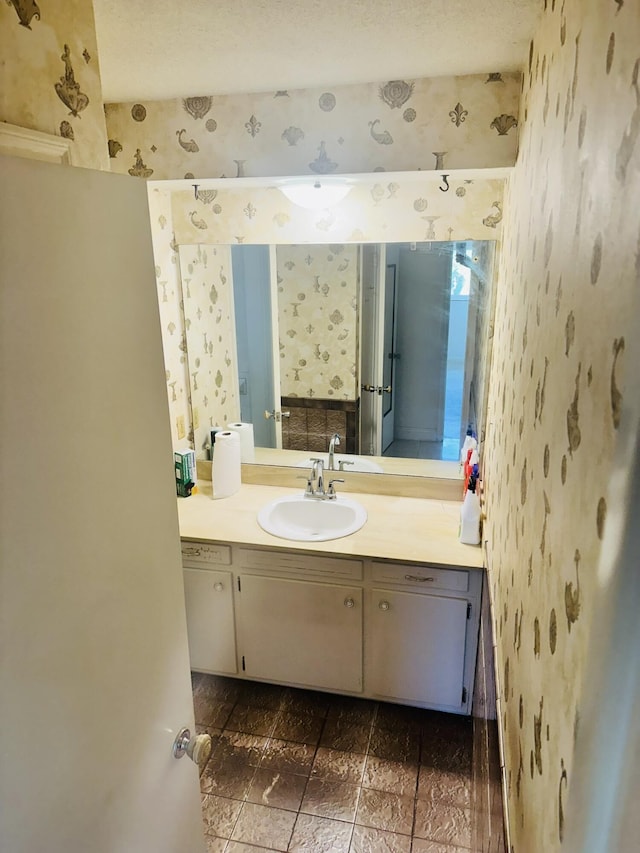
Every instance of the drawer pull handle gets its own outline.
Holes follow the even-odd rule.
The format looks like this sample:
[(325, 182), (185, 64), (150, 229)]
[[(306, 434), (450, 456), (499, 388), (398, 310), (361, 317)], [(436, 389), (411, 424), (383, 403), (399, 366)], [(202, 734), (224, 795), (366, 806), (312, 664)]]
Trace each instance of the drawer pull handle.
[(220, 592), (218, 591), (223, 591), (224, 587), (222, 583), (220, 582), (216, 582), (214, 585), (214, 590)]
[(354, 608), (355, 604), (354, 598), (348, 597), (344, 599), (344, 606), (348, 608)]
[(422, 582), (432, 582), (436, 579), (433, 577), (425, 577), (414, 575), (410, 575), (405, 575), (405, 579), (409, 581)]
[(189, 547), (185, 547), (182, 551), (183, 555), (189, 557), (195, 557), (200, 556), (201, 552), (201, 548)]
[(387, 611), (390, 610), (390, 605), (388, 601), (384, 600), (383, 600), (379, 602), (379, 609), (383, 611)]

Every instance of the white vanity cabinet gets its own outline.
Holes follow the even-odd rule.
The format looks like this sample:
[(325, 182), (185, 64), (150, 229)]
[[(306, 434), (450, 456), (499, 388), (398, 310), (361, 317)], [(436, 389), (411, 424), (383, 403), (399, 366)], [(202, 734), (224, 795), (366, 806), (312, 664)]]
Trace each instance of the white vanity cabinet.
[(358, 588), (287, 579), (242, 575), (239, 599), (239, 637), (244, 672), (250, 677), (330, 690), (357, 692), (362, 691), (362, 590)]
[(191, 663), (194, 670), (357, 695), (459, 713), (470, 713), (478, 631), (482, 570), (403, 563), (211, 543), (183, 542), (183, 551)]
[(476, 656), (481, 574), (464, 569), (451, 569), (373, 561), (371, 569), (372, 586), (370, 590), (365, 646), (367, 650), (365, 679), (369, 692), (378, 697), (465, 712), (470, 697)]
[(238, 640), (243, 672), (247, 677), (336, 691), (361, 692), (363, 683), (363, 589), (348, 582), (362, 579), (362, 561), (307, 555), (239, 549), (237, 586)]
[(233, 589), (233, 573), (229, 570), (219, 570), (219, 566), (231, 566), (231, 548), (225, 545), (182, 542), (183, 571), (188, 639), (191, 668), (198, 671), (235, 675), (238, 669), (237, 665)]

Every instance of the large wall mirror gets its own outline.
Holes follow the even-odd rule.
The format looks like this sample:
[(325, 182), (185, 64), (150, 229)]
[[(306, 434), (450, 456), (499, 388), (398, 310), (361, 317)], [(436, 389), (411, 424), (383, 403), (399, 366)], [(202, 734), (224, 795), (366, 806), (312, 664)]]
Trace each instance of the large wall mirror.
[(249, 245), (180, 245), (179, 250), (195, 449), (199, 458), (208, 458), (211, 428), (238, 420), (253, 423), (257, 463), (303, 466), (313, 457), (332, 453), (336, 470), (458, 477), (460, 447), (468, 426), (482, 431), (492, 324), (494, 241), (425, 242)]

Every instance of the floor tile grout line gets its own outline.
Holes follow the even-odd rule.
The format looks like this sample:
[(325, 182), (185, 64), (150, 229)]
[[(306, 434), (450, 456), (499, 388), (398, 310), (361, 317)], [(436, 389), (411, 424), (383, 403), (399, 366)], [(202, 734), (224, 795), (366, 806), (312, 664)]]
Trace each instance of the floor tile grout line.
[[(260, 696), (245, 696), (240, 689), (230, 702), (231, 695), (223, 692), (219, 697), (205, 688), (207, 675), (202, 677), (194, 688), (194, 699), (196, 694), (203, 694), (214, 700), (213, 705), (217, 701), (230, 705), (230, 709), (223, 726), (209, 726), (209, 720), (198, 724), (206, 727), (217, 728), (220, 733), (217, 737), (218, 747), (224, 733), (250, 737), (257, 737), (262, 741), (255, 764), (248, 764), (252, 767), (251, 779), (244, 791), (243, 797), (239, 799), (234, 797), (228, 798), (241, 803), (241, 808), (235, 820), (229, 837), (221, 840), (225, 841), (225, 850), (233, 841), (232, 837), (248, 798), (257, 773), (261, 767), (267, 747), (270, 741), (276, 739), (294, 744), (304, 744), (304, 741), (296, 740), (289, 741), (287, 737), (274, 738), (274, 733), (279, 721), (287, 710), (303, 718), (307, 710), (313, 711), (313, 707), (308, 705), (295, 711), (285, 706), (287, 695), (284, 688), (280, 691), (277, 707), (259, 704), (247, 706), (264, 711), (277, 711), (267, 733), (258, 735), (253, 732), (244, 732), (231, 729), (227, 729), (228, 722), (237, 706), (241, 705), (245, 706), (248, 698), (259, 703), (263, 701)], [(303, 801), (309, 785), (313, 768), (322, 744), (322, 740), (330, 717), (338, 719), (341, 712), (340, 705), (346, 697), (337, 695), (335, 703), (330, 701), (324, 705), (324, 710), (322, 714), (322, 724), (314, 743), (306, 745), (314, 747), (308, 772), (304, 772), (305, 784), (300, 804), (297, 809), (288, 808), (282, 809), (296, 815), (287, 847), (290, 847), (299, 815), (306, 813), (301, 811)], [(367, 713), (369, 718), (367, 743), (359, 783), (354, 786), (358, 789), (352, 821), (338, 821), (351, 825), (348, 848), (353, 844), (354, 833), (364, 785), (364, 775), (369, 757), (373, 755), (371, 748), (373, 734), (379, 721), (380, 702), (373, 702), (373, 714)], [(413, 815), (410, 838), (410, 844), (412, 849), (415, 841), (416, 813), (418, 802), (418, 792), (420, 785), (420, 772), (423, 766), (422, 758), (426, 734), (426, 728), (424, 722), (419, 728), (417, 770), (413, 798)], [(355, 726), (361, 725), (363, 720), (355, 714), (357, 709), (356, 705), (343, 706), (349, 722)], [(441, 802), (451, 806), (467, 809), (467, 807), (446, 797)], [(390, 734), (395, 732), (392, 717), (382, 728)], [(333, 746), (326, 746), (328, 750), (349, 753), (354, 751), (350, 749), (335, 750)], [(466, 743), (467, 737), (460, 737), (460, 733), (456, 732), (455, 741)], [(394, 832), (394, 829), (385, 829), (370, 827), (373, 831)], [(331, 820), (340, 820), (327, 815), (315, 815), (316, 817)], [(447, 740), (447, 733), (439, 731), (440, 740)], [(372, 703), (368, 702), (362, 704), (362, 709), (369, 709)], [(468, 848), (460, 847), (461, 853), (467, 853)], [(402, 758), (399, 763), (407, 763), (407, 758)], [(205, 793), (215, 796), (215, 792), (211, 791)], [(280, 809), (279, 805), (266, 807)], [(439, 725), (436, 729), (433, 734), (438, 734)], [(337, 712), (332, 715), (332, 708)], [(404, 729), (400, 724), (398, 719), (399, 728)], [(215, 754), (212, 750), (211, 760)], [(395, 759), (389, 758), (385, 760), (393, 761)], [(307, 691), (301, 690), (301, 695)], [(262, 845), (257, 845), (259, 850)]]

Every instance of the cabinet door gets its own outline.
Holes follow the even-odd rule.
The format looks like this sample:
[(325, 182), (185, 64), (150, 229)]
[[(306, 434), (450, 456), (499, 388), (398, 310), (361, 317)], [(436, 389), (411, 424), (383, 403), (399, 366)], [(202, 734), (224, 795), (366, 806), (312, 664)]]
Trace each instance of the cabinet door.
[(373, 589), (368, 637), (367, 690), (377, 695), (438, 706), (461, 707), (462, 698), (467, 622), (467, 600), (387, 590)]
[(239, 642), (246, 676), (319, 688), (358, 692), (362, 690), (362, 589), (354, 587), (247, 575), (241, 575)]
[(233, 603), (232, 573), (210, 570), (184, 569), (184, 581), (188, 638), (191, 669), (220, 673), (237, 673), (237, 668)]

